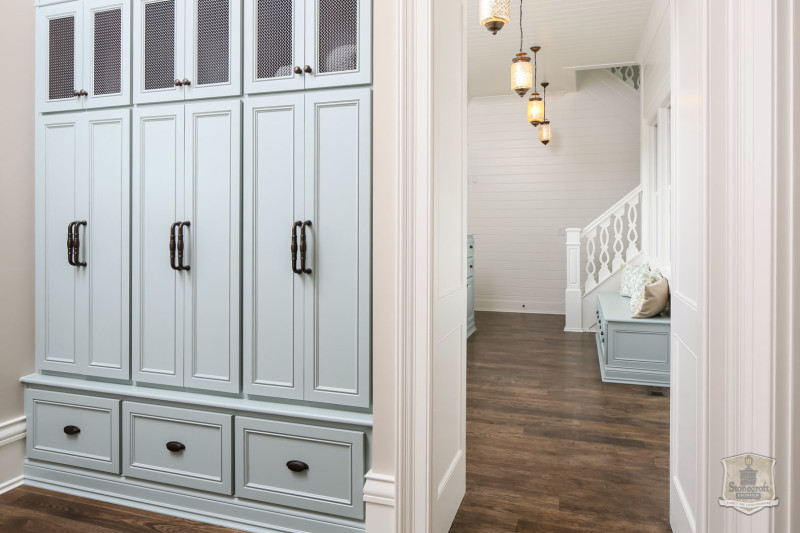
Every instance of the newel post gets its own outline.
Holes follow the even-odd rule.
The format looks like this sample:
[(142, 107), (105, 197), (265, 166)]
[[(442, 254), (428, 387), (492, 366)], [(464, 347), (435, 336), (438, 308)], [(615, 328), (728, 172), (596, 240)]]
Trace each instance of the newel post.
[(582, 321), (582, 293), (580, 285), (580, 254), (581, 232), (581, 228), (566, 228), (566, 247), (567, 285), (565, 293), (565, 331), (576, 332), (583, 332)]

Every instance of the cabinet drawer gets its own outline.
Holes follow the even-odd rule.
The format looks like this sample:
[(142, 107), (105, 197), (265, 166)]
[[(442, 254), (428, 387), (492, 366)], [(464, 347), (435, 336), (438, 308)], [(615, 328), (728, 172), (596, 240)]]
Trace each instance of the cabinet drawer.
[(123, 406), (123, 473), (127, 476), (229, 495), (232, 491), (231, 472), (231, 438), (232, 416), (223, 414), (137, 403), (125, 402)]
[(669, 333), (668, 329), (658, 330), (641, 329), (632, 324), (609, 324), (608, 329), (608, 366), (641, 370), (669, 371), (670, 364), (669, 357)]
[(237, 496), (245, 498), (359, 519), (364, 517), (363, 492), (365, 462), (364, 453), (364, 432), (327, 428), (241, 417), (236, 418)]
[(119, 445), (119, 401), (106, 398), (93, 397), (41, 390), (26, 389), (26, 408), (28, 419), (27, 456), (32, 459), (36, 459), (119, 474), (120, 470)]

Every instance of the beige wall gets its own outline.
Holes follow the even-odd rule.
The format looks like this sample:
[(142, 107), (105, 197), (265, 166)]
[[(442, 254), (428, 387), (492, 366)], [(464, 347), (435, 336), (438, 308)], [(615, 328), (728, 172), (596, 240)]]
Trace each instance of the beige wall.
[(0, 62), (5, 96), (0, 101), (0, 229), (3, 259), (0, 263), (0, 424), (21, 415), (23, 411), (23, 390), (18, 378), (34, 370), (34, 83), (34, 0), (4, 0), (0, 9)]

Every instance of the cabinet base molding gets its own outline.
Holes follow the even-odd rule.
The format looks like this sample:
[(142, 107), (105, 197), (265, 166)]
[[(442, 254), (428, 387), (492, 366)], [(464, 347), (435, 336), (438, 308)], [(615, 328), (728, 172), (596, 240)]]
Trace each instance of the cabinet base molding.
[(310, 533), (363, 533), (365, 529), (363, 522), (304, 512), (240, 499), (236, 497), (218, 495), (131, 479), (126, 477), (89, 471), (31, 460), (27, 460), (25, 466), (25, 484), (32, 486), (82, 497), (230, 528), (257, 533), (275, 533), (291, 531), (304, 531)]

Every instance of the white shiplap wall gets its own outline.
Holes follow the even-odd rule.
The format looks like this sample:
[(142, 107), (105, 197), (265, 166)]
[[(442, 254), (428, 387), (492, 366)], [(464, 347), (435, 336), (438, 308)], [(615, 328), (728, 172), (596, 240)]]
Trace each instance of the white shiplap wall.
[(526, 100), (517, 96), (474, 98), (469, 102), (468, 171), (469, 194), (468, 209), (468, 231), (476, 236), (476, 310), (563, 314), (566, 281), (565, 237), (558, 232), (565, 227), (584, 227), (637, 185), (640, 179), (640, 99), (638, 93), (605, 70), (578, 72), (578, 91), (547, 99), (547, 114), (553, 125), (553, 139), (546, 147), (539, 142), (537, 129), (528, 124), (525, 115)]

